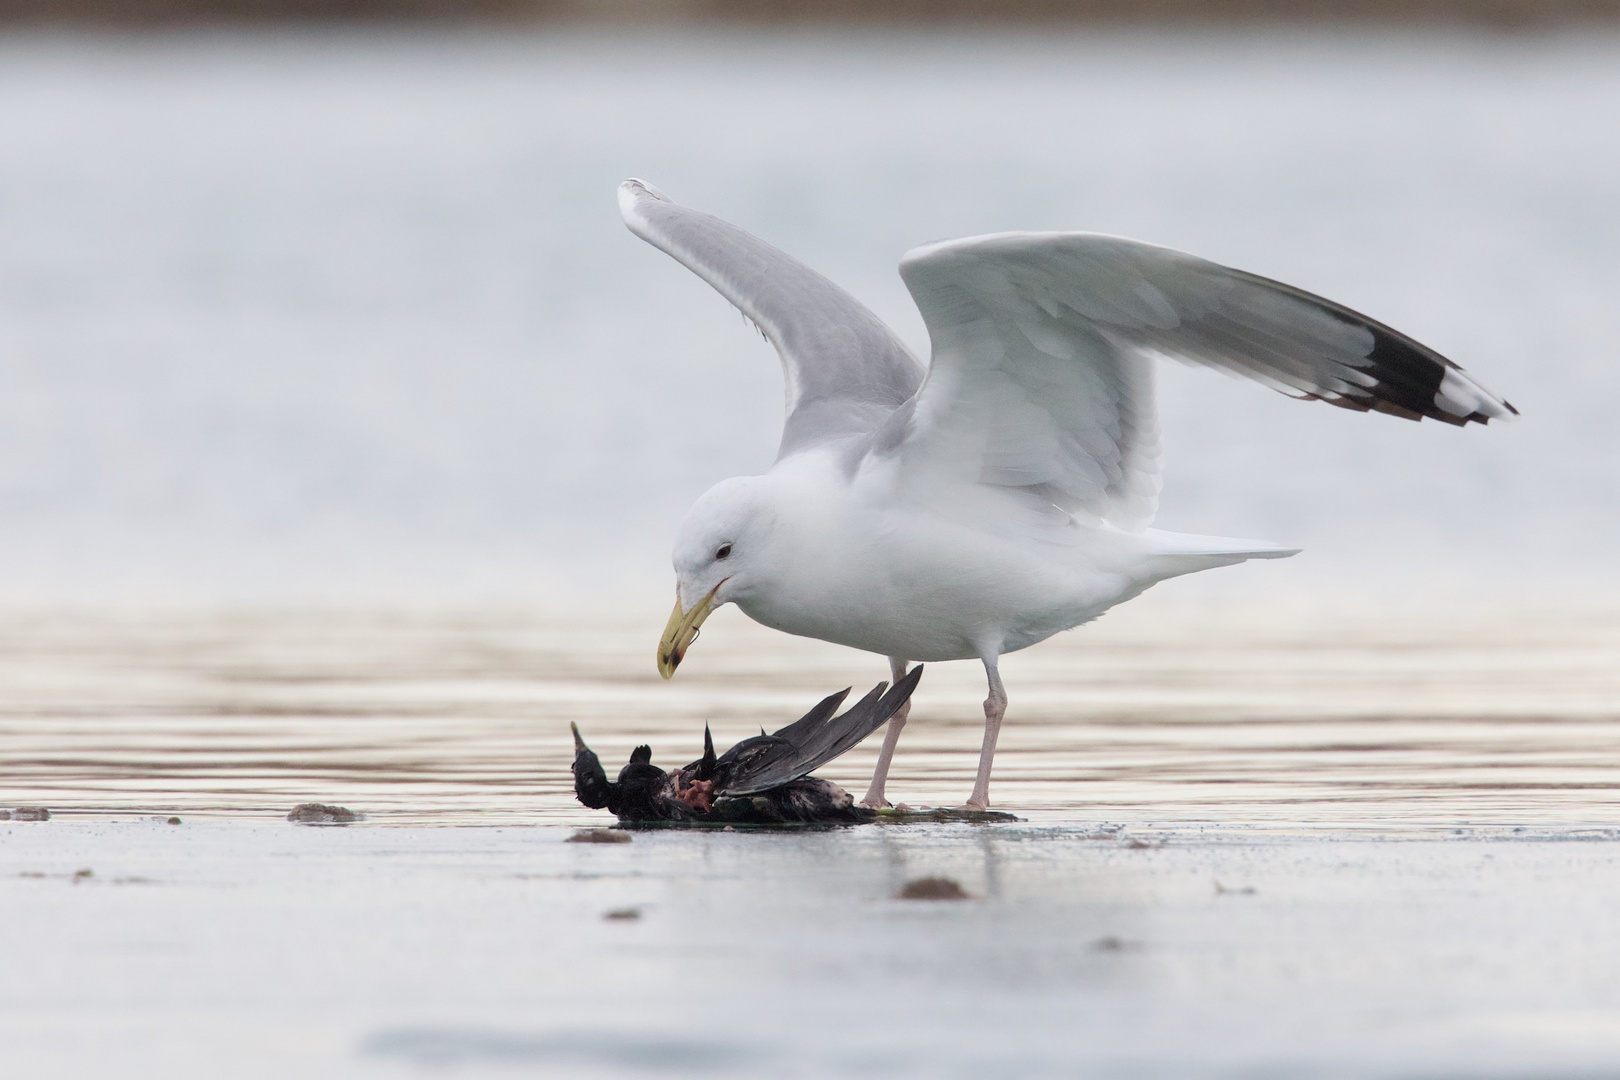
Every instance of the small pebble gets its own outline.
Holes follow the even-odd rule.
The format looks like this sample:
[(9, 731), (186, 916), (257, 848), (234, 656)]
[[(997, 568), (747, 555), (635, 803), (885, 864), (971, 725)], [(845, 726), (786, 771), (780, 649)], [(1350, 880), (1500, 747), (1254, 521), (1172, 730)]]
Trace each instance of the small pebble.
[(78, 870), (73, 874), (72, 879), (75, 884), (93, 877), (93, 870), (89, 868), (83, 868)]
[(639, 909), (632, 907), (611, 910), (605, 913), (603, 919), (611, 921), (632, 921), (641, 919), (641, 913)]
[(292, 823), (315, 825), (344, 825), (364, 819), (362, 815), (341, 806), (316, 803), (305, 803), (297, 806), (287, 814), (287, 820)]
[(919, 900), (963, 900), (972, 898), (955, 880), (942, 877), (927, 877), (908, 882), (897, 896), (898, 899)]
[(18, 807), (10, 812), (9, 819), (19, 821), (46, 821), (50, 819), (51, 815), (49, 810), (43, 807)]
[(578, 843), (606, 843), (610, 844), (627, 843), (632, 841), (631, 834), (619, 830), (605, 829), (591, 829), (575, 831), (565, 842)]
[(1118, 952), (1131, 950), (1139, 947), (1134, 943), (1126, 941), (1116, 936), (1110, 935), (1098, 939), (1092, 943), (1092, 949), (1103, 952)]
[(177, 816), (172, 816), (167, 819), (167, 824), (172, 825), (178, 825), (182, 824), (182, 819)]

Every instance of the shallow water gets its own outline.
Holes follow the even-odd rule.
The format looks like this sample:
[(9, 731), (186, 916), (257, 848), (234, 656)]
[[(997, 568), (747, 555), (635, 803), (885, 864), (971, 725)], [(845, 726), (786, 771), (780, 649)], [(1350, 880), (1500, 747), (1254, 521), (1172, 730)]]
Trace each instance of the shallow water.
[[(861, 691), (887, 675), (878, 658), (765, 630), (728, 610), (716, 616), (672, 683), (660, 681), (651, 659), (662, 612), (606, 621), (512, 610), (12, 612), (0, 619), (0, 789), (11, 804), (42, 804), (67, 813), (281, 814), (300, 801), (338, 802), (385, 822), (451, 823), (602, 820), (572, 800), (570, 720), (613, 768), (644, 740), (667, 767), (696, 758), (706, 720), (722, 745), (794, 719), (824, 694), (851, 684)], [(1620, 826), (1620, 610), (1566, 606), (1395, 611), (1315, 604), (1293, 608), (1191, 603), (1151, 594), (1101, 621), (1004, 660), (1012, 704), (997, 760), (993, 800), (1038, 821), (1225, 822), (1284, 828), (1432, 829), (1467, 826)], [(912, 805), (954, 805), (965, 799), (976, 763), (983, 682), (976, 663), (931, 665), (896, 759), (890, 794)], [(822, 771), (855, 792), (863, 791), (878, 739)]]
[[(1029, 821), (995, 826), (883, 825), (812, 834), (638, 833), (630, 844), (566, 844), (573, 826), (606, 822), (570, 799), (567, 721), (576, 720), (611, 762), (649, 738), (664, 762), (687, 759), (707, 718), (724, 741), (793, 717), (827, 689), (880, 676), (877, 660), (763, 631), (728, 611), (716, 615), (673, 683), (657, 678), (651, 652), (663, 612), (626, 609), (618, 619), (487, 609), (9, 610), (0, 619), (0, 786), (6, 802), (50, 805), (50, 822), (0, 822), (0, 950), (17, 976), (0, 987), (0, 1035), (9, 1068), (30, 1076), (290, 1077), (553, 1076), (624, 1080), (640, 1077), (1129, 1078), (1601, 1076), (1620, 1065), (1615, 968), (1620, 959), (1618, 611), (1600, 606), (1440, 608), (1200, 605), (1151, 594), (1097, 624), (1006, 660), (1014, 703), (993, 794)], [(917, 803), (960, 800), (974, 765), (979, 674), (961, 663), (930, 667), (891, 784)], [(281, 820), (290, 805), (318, 798), (368, 814), (356, 828), (305, 828)], [(956, 903), (896, 900), (905, 882), (943, 874), (971, 896)], [(863, 780), (873, 750), (864, 746), (826, 771), (847, 784)]]

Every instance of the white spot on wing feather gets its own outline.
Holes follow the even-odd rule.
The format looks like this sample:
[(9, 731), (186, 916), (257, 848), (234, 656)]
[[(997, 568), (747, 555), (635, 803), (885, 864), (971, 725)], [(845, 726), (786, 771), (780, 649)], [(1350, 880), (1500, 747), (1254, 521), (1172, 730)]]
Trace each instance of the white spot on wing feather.
[(1451, 415), (1463, 417), (1478, 413), (1490, 418), (1505, 419), (1513, 415), (1505, 404), (1478, 385), (1466, 373), (1456, 368), (1447, 368), (1435, 397), (1435, 406)]

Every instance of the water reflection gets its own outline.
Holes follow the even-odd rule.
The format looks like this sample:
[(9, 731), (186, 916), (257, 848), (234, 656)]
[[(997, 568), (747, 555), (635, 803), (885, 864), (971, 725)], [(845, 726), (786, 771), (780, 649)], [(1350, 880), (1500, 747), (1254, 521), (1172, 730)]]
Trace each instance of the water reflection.
[[(712, 622), (704, 654), (667, 685), (652, 670), (647, 622), (635, 612), (582, 629), (577, 620), (504, 612), (10, 613), (0, 623), (0, 724), (7, 798), (70, 812), (279, 813), (310, 799), (356, 806), (376, 821), (503, 822), (595, 820), (571, 799), (569, 721), (578, 721), (610, 761), (644, 740), (664, 763), (695, 758), (705, 721), (722, 742), (789, 720), (826, 691), (882, 678), (881, 659), (765, 631), (726, 611)], [(1522, 609), (1400, 620), (1363, 612), (1197, 606), (1149, 597), (1103, 622), (1007, 659), (1009, 683), (1017, 689), (998, 760), (994, 799), (1042, 820), (1141, 822), (1223, 821), (1281, 825), (1612, 824), (1620, 821), (1620, 674), (1609, 661), (1620, 641), (1620, 612)], [(915, 806), (959, 803), (972, 782), (981, 687), (972, 664), (932, 666), (897, 758), (894, 793)], [(877, 747), (861, 747), (824, 772), (849, 788), (863, 783)]]

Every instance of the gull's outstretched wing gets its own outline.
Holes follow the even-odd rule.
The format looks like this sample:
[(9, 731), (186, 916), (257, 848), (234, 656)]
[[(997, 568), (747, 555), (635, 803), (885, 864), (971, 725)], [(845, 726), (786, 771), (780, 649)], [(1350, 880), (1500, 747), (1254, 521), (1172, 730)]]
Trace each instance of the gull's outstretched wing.
[(804, 717), (771, 735), (756, 736), (735, 745), (717, 760), (714, 776), (716, 793), (736, 797), (766, 791), (803, 777), (850, 750), (884, 723), (909, 700), (924, 670), (920, 664), (892, 687), (882, 682), (842, 715), (832, 715), (849, 690), (827, 697)]
[(715, 217), (679, 206), (646, 183), (632, 178), (619, 186), (621, 215), (632, 232), (667, 253), (709, 283), (753, 322), (778, 351), (784, 368), (787, 413), (779, 457), (844, 437), (871, 433), (917, 390), (923, 378), (923, 367), (878, 317), (828, 279), (741, 229)]
[(1068, 233), (1007, 233), (934, 243), (907, 252), (899, 269), (929, 328), (934, 355), (926, 384), (873, 440), (877, 453), (901, 454), (907, 476), (1018, 489), (1081, 520), (1104, 521), (1130, 532), (1147, 527), (1157, 507), (1159, 455), (1151, 357), (1161, 355), (1246, 376), (1292, 396), (1415, 419), (1427, 417), (1458, 425), (1515, 415), (1517, 411), (1434, 351), (1352, 310), (1290, 286), (1163, 248), (1108, 236)]

